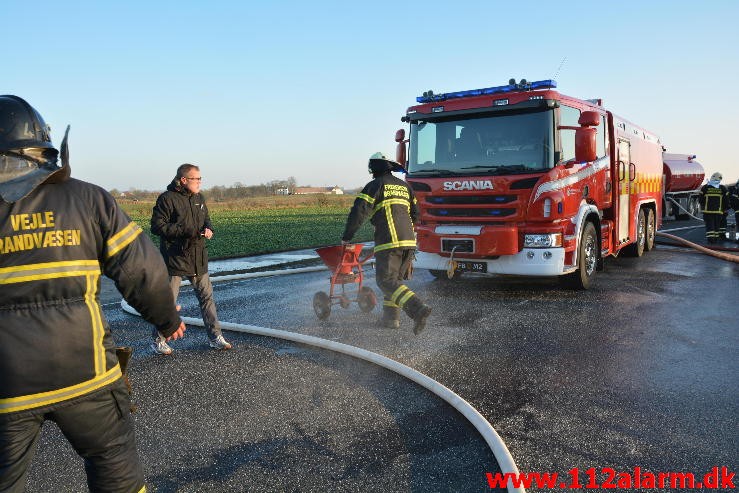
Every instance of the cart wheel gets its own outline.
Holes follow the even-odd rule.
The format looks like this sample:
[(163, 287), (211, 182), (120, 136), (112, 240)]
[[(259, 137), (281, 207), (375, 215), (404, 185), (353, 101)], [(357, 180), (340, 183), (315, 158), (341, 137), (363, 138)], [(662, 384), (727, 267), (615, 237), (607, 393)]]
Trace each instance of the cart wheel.
[(343, 295), (341, 295), (339, 299), (339, 303), (340, 305), (343, 309), (347, 309), (351, 304), (351, 300), (347, 297)]
[(314, 294), (313, 303), (313, 307), (317, 317), (321, 320), (327, 319), (329, 317), (331, 310), (331, 304), (329, 296), (324, 292), (318, 292)]
[(377, 300), (376, 296), (374, 292), (371, 288), (367, 287), (362, 287), (358, 295), (357, 301), (359, 306), (362, 311), (366, 313), (370, 312), (374, 309), (377, 304)]

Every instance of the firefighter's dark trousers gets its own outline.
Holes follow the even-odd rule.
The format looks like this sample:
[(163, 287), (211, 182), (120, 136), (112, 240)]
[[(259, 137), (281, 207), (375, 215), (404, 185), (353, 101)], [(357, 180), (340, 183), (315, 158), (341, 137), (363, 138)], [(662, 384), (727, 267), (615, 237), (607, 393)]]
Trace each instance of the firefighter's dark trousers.
[(41, 428), (45, 420), (54, 421), (79, 455), (84, 459), (88, 485), (91, 492), (122, 493), (137, 493), (145, 491), (143, 470), (136, 450), (135, 437), (129, 410), (131, 402), (122, 379), (114, 385), (44, 414), (0, 416), (0, 493), (22, 493), (25, 488), (28, 467), (34, 456)]
[(417, 295), (402, 283), (411, 268), (415, 250), (405, 249), (390, 249), (375, 253), (376, 282), (384, 295), (383, 307), (387, 310), (402, 308), (412, 319), (424, 305)]
[(718, 213), (709, 213), (703, 212), (703, 218), (705, 223), (706, 237), (709, 243), (715, 243), (716, 241), (725, 237), (725, 215)]

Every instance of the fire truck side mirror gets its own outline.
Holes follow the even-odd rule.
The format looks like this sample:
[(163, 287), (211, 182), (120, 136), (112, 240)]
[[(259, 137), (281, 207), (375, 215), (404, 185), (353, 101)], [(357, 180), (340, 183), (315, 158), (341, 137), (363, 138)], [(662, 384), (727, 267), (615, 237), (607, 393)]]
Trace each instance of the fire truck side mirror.
[(598, 113), (594, 111), (583, 111), (580, 116), (578, 122), (579, 125), (588, 127), (593, 126), (598, 126), (600, 122), (600, 117)]
[(396, 149), (396, 158), (395, 160), (405, 168), (407, 167), (407, 155), (405, 135), (405, 129), (399, 129), (395, 135), (395, 141), (398, 143)]
[(597, 157), (596, 144), (596, 136), (597, 132), (596, 128), (583, 126), (579, 128), (575, 131), (575, 157), (576, 161), (581, 163), (594, 161)]

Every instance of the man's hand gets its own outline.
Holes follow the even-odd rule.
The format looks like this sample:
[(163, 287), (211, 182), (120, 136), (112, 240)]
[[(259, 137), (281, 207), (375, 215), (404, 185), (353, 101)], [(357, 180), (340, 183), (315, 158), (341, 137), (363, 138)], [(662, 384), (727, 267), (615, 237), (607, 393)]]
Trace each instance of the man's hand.
[(206, 239), (211, 239), (213, 235), (213, 231), (210, 229), (206, 227), (204, 230), (203, 235)]
[(182, 320), (177, 330), (172, 334), (168, 337), (167, 336), (166, 341), (176, 340), (180, 338), (184, 337), (184, 333), (186, 329), (185, 323)]

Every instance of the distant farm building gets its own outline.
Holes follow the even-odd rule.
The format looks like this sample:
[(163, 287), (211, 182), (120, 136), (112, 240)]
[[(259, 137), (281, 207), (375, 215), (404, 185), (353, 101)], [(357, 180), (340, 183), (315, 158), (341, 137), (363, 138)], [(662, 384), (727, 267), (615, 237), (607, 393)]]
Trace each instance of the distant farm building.
[(333, 194), (337, 195), (344, 194), (343, 190), (337, 186), (332, 187), (295, 187), (294, 191), (293, 193), (297, 195), (310, 194)]
[(281, 188), (278, 188), (275, 193), (277, 194), (275, 195), (289, 195), (290, 193), (289, 188), (285, 187)]

